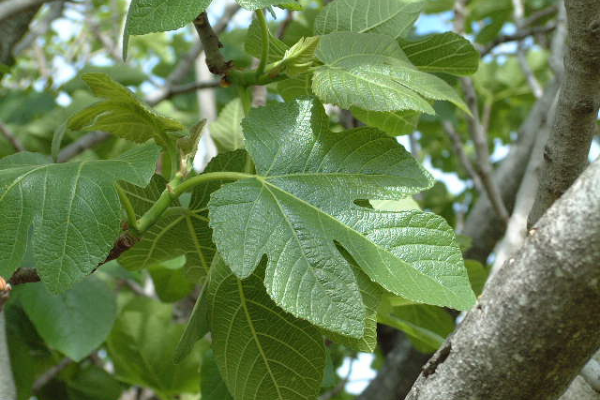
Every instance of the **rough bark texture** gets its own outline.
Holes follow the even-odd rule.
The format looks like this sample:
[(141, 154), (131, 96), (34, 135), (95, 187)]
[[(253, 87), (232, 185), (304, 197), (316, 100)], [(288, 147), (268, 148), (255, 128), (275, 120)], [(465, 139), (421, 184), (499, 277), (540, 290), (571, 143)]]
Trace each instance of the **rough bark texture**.
[(529, 218), (529, 223), (531, 227), (557, 199), (564, 194), (588, 164), (588, 158), (592, 139), (597, 130), (596, 121), (600, 105), (600, 0), (566, 0), (565, 5), (567, 10), (568, 26), (568, 48), (565, 60), (565, 76), (557, 109), (555, 122), (545, 149), (539, 188), (533, 208)]
[[(555, 99), (558, 89), (558, 84), (555, 80), (546, 88), (542, 97), (538, 101), (519, 130), (520, 136), (519, 142), (511, 146), (510, 153), (495, 172), (494, 179), (498, 184), (501, 196), (509, 211), (513, 209), (516, 197), (527, 167), (539, 128), (548, 117), (548, 111)], [(473, 239), (472, 246), (465, 254), (465, 258), (472, 259), (485, 263), (496, 244), (504, 234), (505, 228), (501, 220), (497, 217), (489, 200), (486, 196), (482, 196), (478, 201), (466, 220), (465, 226), (462, 233)]]
[(600, 203), (600, 160), (589, 167), (566, 194), (554, 204), (535, 227), (522, 248), (497, 274), (487, 287), (477, 306), (468, 314), (463, 323), (427, 365), (407, 398), (411, 400), (506, 400), (551, 400), (559, 398), (600, 345), (598, 323), (600, 316)]
[(12, 400), (16, 399), (16, 390), (14, 384), (6, 339), (5, 322), (5, 316), (4, 312), (0, 311), (0, 399), (5, 400)]
[[(13, 52), (14, 48), (24, 35), (27, 32), (29, 24), (37, 12), (41, 4), (35, 4), (37, 5), (30, 6), (16, 15), (13, 15), (9, 18), (4, 19), (0, 17), (0, 34), (2, 39), (0, 41), (0, 63), (10, 66), (14, 64)], [(15, 1), (6, 1), (0, 0), (0, 11), (4, 7), (9, 8), (8, 4), (15, 4)], [(1, 72), (0, 77), (2, 77)]]

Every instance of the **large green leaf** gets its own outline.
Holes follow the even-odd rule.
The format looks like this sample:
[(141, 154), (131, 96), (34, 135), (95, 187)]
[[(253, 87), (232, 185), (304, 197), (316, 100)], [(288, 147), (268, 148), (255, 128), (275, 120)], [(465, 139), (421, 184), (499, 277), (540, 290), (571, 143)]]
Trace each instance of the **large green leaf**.
[(453, 231), (441, 217), (415, 210), (403, 212), (381, 211), (355, 205), (355, 201), (366, 199), (398, 199), (431, 187), (431, 176), (392, 138), (372, 128), (362, 128), (338, 133), (330, 132), (323, 106), (312, 97), (253, 110), (243, 123), (247, 148), (256, 163), (258, 176), (227, 185), (212, 195), (209, 205), (213, 238), (221, 254), (237, 276), (244, 278), (251, 274), (264, 256), (268, 257), (265, 279), (266, 290), (280, 307), (327, 330), (356, 338), (364, 337), (365, 310), (356, 281), (349, 264), (335, 247), (338, 242), (371, 279), (390, 291), (413, 300), (468, 310), (475, 301)]
[(450, 101), (458, 107), (468, 112), (468, 108), (454, 90), (444, 81), (434, 75), (419, 71), (410, 62), (396, 41), (388, 36), (377, 34), (364, 34), (348, 32), (339, 32), (322, 36), (316, 56), (324, 65), (316, 69), (313, 80), (312, 89), (322, 101), (335, 104), (347, 109), (354, 107), (375, 111), (387, 111), (410, 110), (434, 114), (434, 110), (426, 99)]
[(324, 334), (334, 341), (356, 350), (364, 352), (373, 352), (377, 345), (377, 312), (382, 296), (385, 292), (380, 286), (371, 281), (369, 277), (356, 266), (355, 263), (351, 263), (352, 269), (355, 275), (360, 291), (363, 302), (365, 306), (365, 330), (362, 338), (357, 339), (330, 332), (324, 331)]
[(146, 386), (155, 390), (159, 396), (172, 396), (184, 393), (197, 393), (199, 389), (198, 373), (200, 354), (196, 351), (191, 352), (189, 357), (176, 365), (172, 362), (178, 340), (183, 332), (184, 326), (173, 323), (172, 307), (146, 297), (137, 297), (128, 303), (123, 309), (108, 339), (107, 343), (110, 356), (114, 364), (116, 374), (119, 379), (132, 385)]
[(89, 277), (78, 283), (71, 289), (57, 296), (52, 294), (40, 283), (35, 283), (16, 287), (15, 292), (18, 300), (34, 325), (37, 331), (48, 345), (76, 361), (80, 361), (102, 344), (108, 335), (116, 318), (116, 302), (114, 292), (100, 279), (93, 277)]
[(322, 339), (317, 329), (306, 322), (293, 317), (277, 307), (265, 292), (261, 277), (254, 273), (241, 282), (221, 260), (213, 265), (208, 290), (209, 312), (214, 354), (222, 376), (235, 400), (259, 400), (266, 399), (281, 400), (314, 399), (318, 394), (325, 364), (325, 354)]
[(477, 70), (479, 66), (480, 54), (468, 40), (458, 34), (451, 32), (430, 35), (416, 41), (408, 41), (402, 40), (400, 43), (403, 50), (412, 63), (421, 71), (439, 73), (438, 72), (461, 76), (474, 74)]
[(209, 6), (212, 0), (132, 0), (128, 11), (125, 31), (125, 35), (141, 35), (153, 32), (166, 31), (177, 29), (182, 27), (191, 22), (203, 11)]
[(201, 400), (233, 400), (228, 390), (226, 385), (221, 376), (212, 351), (206, 351), (202, 360), (201, 383)]
[(105, 260), (121, 230), (121, 221), (120, 202), (113, 183), (121, 180), (142, 186), (147, 185), (154, 171), (159, 151), (157, 146), (150, 144), (137, 147), (116, 159), (51, 164), (45, 155), (31, 153), (19, 153), (0, 160), (0, 275), (9, 276), (16, 268), (21, 266), (29, 232), (32, 226), (31, 241), (36, 268), (42, 280), (51, 292), (56, 293), (66, 290), (93, 270), (101, 262)]
[(315, 34), (322, 35), (334, 32), (347, 31), (361, 33), (375, 33), (384, 34), (396, 38), (404, 36), (417, 19), (424, 5), (423, 0), (335, 0), (326, 6), (318, 16), (315, 22)]
[(285, 101), (290, 101), (295, 99), (299, 97), (305, 96), (312, 95), (312, 74), (306, 73), (296, 77), (284, 80), (277, 83), (277, 91), (282, 97)]
[(397, 136), (406, 135), (415, 132), (420, 117), (420, 113), (413, 111), (378, 112), (365, 110), (355, 107), (351, 109), (354, 116), (359, 120), (369, 126), (377, 128), (392, 136)]
[(118, 136), (138, 143), (142, 143), (153, 138), (157, 143), (162, 144), (166, 142), (165, 131), (179, 131), (186, 128), (177, 121), (158, 114), (143, 103), (129, 90), (105, 74), (101, 73), (82, 74), (82, 79), (88, 84), (95, 96), (105, 99), (80, 111), (69, 119), (69, 129), (91, 131), (97, 130), (106, 131)]
[(230, 151), (238, 150), (244, 146), (243, 142), (244, 138), (241, 126), (241, 122), (244, 115), (243, 105), (240, 99), (236, 98), (228, 103), (219, 114), (217, 120), (210, 124), (210, 134), (216, 145), (220, 153)]
[[(183, 255), (186, 257), (186, 269), (195, 276), (204, 276), (208, 270), (215, 251), (211, 238), (211, 231), (208, 224), (208, 213), (207, 204), (211, 193), (219, 188), (223, 182), (217, 181), (212, 181), (206, 184), (198, 186), (194, 189), (189, 207), (182, 207), (178, 201), (174, 201), (163, 217), (144, 234), (141, 241), (128, 251), (123, 253), (119, 259), (120, 264), (131, 270), (136, 270), (148, 268)], [(124, 190), (135, 203), (136, 214), (140, 215), (157, 199), (166, 186), (165, 180), (157, 176), (150, 185), (145, 189), (138, 188), (133, 185), (121, 185)], [(206, 172), (217, 171), (243, 171), (246, 163), (246, 151), (241, 150), (221, 155), (212, 160), (206, 168)]]

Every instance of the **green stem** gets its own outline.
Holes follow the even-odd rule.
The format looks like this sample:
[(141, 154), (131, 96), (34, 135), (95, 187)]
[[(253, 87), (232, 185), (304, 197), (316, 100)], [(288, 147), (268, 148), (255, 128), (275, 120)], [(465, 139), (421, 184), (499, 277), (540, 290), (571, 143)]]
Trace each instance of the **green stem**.
[(167, 187), (153, 205), (137, 222), (137, 232), (143, 233), (156, 223), (173, 201), (187, 191), (200, 184), (211, 181), (220, 180), (237, 180), (256, 177), (255, 175), (233, 172), (214, 172), (195, 176), (182, 182), (180, 173), (176, 174), (175, 178), (168, 183)]
[(250, 93), (248, 88), (242, 86), (238, 86), (238, 90), (240, 99), (242, 103), (243, 113), (244, 111), (244, 116), (247, 116), (251, 108), (252, 104), (252, 97)]
[(125, 210), (130, 228), (137, 232), (137, 221), (135, 211), (133, 206), (129, 198), (124, 190), (121, 186), (117, 184), (116, 187), (121, 203)]
[(258, 9), (260, 10), (256, 10), (256, 15), (261, 29), (262, 47), (262, 52), (260, 62), (256, 72), (256, 75), (259, 77), (264, 74), (268, 59), (269, 49), (269, 35), (270, 35), (265, 15), (262, 9)]

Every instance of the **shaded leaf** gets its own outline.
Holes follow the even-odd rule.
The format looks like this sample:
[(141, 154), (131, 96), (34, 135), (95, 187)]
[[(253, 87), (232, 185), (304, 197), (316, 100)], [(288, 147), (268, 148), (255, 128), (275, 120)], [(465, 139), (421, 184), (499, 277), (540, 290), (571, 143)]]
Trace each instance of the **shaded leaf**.
[(260, 276), (253, 274), (241, 282), (222, 261), (216, 263), (211, 270), (211, 280), (208, 288), (209, 314), (215, 358), (229, 390), (236, 400), (258, 400), (267, 399), (288, 400), (316, 398), (322, 380), (325, 363), (325, 353), (321, 336), (317, 330), (305, 321), (296, 319), (277, 307), (266, 293)]
[(177, 121), (158, 114), (143, 103), (128, 89), (111, 79), (108, 75), (99, 73), (82, 74), (82, 79), (88, 84), (95, 96), (105, 99), (77, 112), (69, 121), (69, 129), (76, 130), (92, 131), (97, 130), (106, 131), (118, 136), (138, 143), (142, 143), (148, 140), (153, 139), (162, 146), (167, 142), (165, 131), (179, 131), (186, 128)]
[(469, 41), (460, 35), (452, 32), (446, 32), (446, 33), (430, 35), (416, 41), (407, 41), (403, 40), (400, 42), (402, 49), (413, 64), (421, 71), (436, 73), (444, 73), (461, 76), (474, 74), (477, 70), (479, 66), (480, 54)]
[(236, 98), (227, 104), (219, 114), (217, 120), (210, 124), (210, 131), (211, 137), (214, 141), (220, 153), (237, 150), (244, 147), (244, 139), (241, 126), (241, 122), (244, 116), (243, 104), (239, 98)]
[(120, 180), (143, 186), (148, 184), (155, 168), (159, 150), (157, 146), (151, 144), (138, 147), (113, 160), (100, 160), (50, 164), (46, 156), (33, 153), (19, 153), (0, 160), (0, 275), (10, 276), (15, 269), (21, 266), (29, 232), (32, 227), (32, 245), (36, 268), (42, 280), (51, 292), (56, 293), (66, 290), (93, 270), (100, 262), (104, 261), (121, 231), (120, 202), (113, 183)]
[(400, 136), (413, 133), (416, 129), (420, 117), (420, 113), (415, 111), (404, 111), (384, 112), (370, 111), (361, 109), (356, 107), (352, 107), (351, 111), (356, 118), (365, 124), (379, 129), (391, 136)]
[(20, 286), (15, 289), (15, 295), (40, 335), (49, 346), (59, 351), (75, 361), (80, 361), (102, 344), (108, 335), (115, 320), (117, 311), (114, 292), (102, 281), (95, 277), (90, 277), (78, 283), (71, 289), (59, 295), (53, 295), (40, 283), (34, 283)]
[(207, 351), (204, 355), (202, 360), (201, 381), (201, 400), (234, 400), (228, 390), (226, 385), (221, 376), (212, 351)]
[(127, 304), (122, 310), (107, 341), (108, 350), (115, 367), (115, 374), (119, 379), (132, 385), (138, 385), (150, 387), (160, 396), (169, 396), (178, 395), (183, 392), (196, 394), (199, 390), (198, 372), (200, 356), (199, 352), (191, 352), (190, 356), (180, 363), (176, 365), (172, 363), (177, 343), (184, 329), (182, 325), (174, 323), (172, 319), (172, 307), (146, 297), (136, 297)]

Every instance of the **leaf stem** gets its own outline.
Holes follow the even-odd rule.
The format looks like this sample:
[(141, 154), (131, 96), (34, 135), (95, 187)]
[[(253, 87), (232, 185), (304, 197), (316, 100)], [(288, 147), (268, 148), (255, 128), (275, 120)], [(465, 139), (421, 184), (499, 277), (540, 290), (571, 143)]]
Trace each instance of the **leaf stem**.
[(265, 71), (266, 65), (268, 60), (269, 48), (269, 30), (264, 12), (261, 8), (260, 10), (256, 10), (256, 14), (261, 30), (262, 48), (262, 52), (260, 62), (256, 72), (256, 76), (259, 77), (263, 75)]
[(219, 172), (207, 173), (195, 176), (182, 182), (182, 175), (179, 173), (168, 183), (166, 188), (158, 199), (153, 205), (137, 222), (136, 230), (139, 234), (143, 233), (156, 223), (173, 201), (187, 191), (200, 184), (212, 181), (221, 180), (237, 180), (256, 177), (255, 175), (233, 172), (224, 172)]
[(125, 210), (130, 228), (133, 228), (136, 232), (138, 229), (138, 224), (134, 208), (131, 202), (124, 189), (120, 185), (116, 184), (116, 189), (121, 202)]

